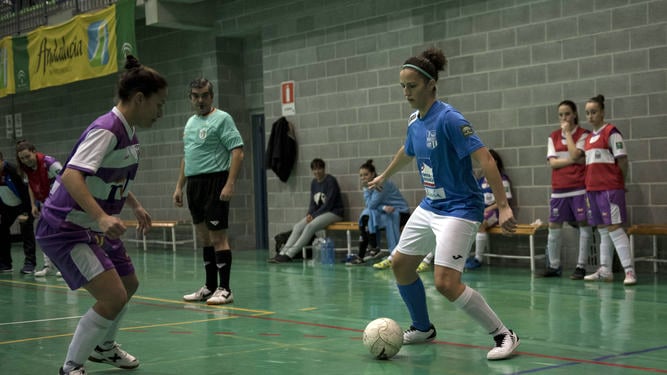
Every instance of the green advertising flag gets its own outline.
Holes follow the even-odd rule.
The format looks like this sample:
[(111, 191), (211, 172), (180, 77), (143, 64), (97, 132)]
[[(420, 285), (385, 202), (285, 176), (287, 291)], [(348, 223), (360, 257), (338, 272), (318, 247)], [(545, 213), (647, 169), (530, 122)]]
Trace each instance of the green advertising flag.
[(117, 53), (119, 71), (125, 65), (125, 58), (129, 53), (138, 58), (135, 36), (135, 9), (136, 7), (135, 0), (120, 0), (115, 4), (116, 8), (116, 19), (117, 47), (118, 55)]
[(30, 91), (29, 57), (28, 48), (28, 40), (27, 36), (21, 36), (17, 37), (13, 37), (13, 47), (14, 69), (15, 91), (17, 93), (27, 92)]

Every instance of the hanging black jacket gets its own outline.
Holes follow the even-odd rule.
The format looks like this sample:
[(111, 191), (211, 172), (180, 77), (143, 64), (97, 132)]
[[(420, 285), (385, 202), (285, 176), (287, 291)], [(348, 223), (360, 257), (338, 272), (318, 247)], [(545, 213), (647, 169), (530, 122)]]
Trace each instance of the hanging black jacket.
[(287, 121), (285, 117), (281, 117), (273, 123), (266, 153), (266, 168), (272, 170), (279, 178), (283, 182), (287, 182), (297, 158), (297, 145), (293, 125)]

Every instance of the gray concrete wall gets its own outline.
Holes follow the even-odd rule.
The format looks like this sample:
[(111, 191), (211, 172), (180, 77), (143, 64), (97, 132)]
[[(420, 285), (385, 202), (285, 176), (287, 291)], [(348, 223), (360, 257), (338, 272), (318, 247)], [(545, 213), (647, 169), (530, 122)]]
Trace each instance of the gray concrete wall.
[[(390, 0), (362, 1), (236, 0), (219, 4), (216, 32), (179, 31), (153, 27), (137, 27), (142, 60), (166, 74), (172, 86), (166, 116), (154, 129), (139, 135), (145, 145), (141, 180), (137, 187), (148, 207), (166, 218), (187, 218), (187, 212), (171, 208), (171, 196), (181, 149), (179, 133), (190, 111), (184, 92), (186, 83), (200, 72), (217, 80), (219, 106), (232, 112), (249, 138), (249, 112), (265, 111), (267, 127), (281, 115), (279, 84), (290, 79), (296, 81), (296, 115), (288, 118), (296, 125), (300, 160), (286, 184), (268, 171), (269, 235), (286, 230), (305, 214), (310, 179), (309, 161), (316, 156), (325, 159), (328, 171), (339, 179), (347, 206), (346, 219), (355, 220), (362, 206), (358, 183), (358, 166), (371, 157), (382, 170), (403, 141), (409, 109), (398, 86), (398, 68), (404, 60), (430, 46), (443, 47), (450, 64), (439, 85), (439, 96), (461, 110), (488, 146), (500, 151), (513, 182), (519, 221), (547, 220), (551, 176), (545, 160), (547, 135), (557, 127), (556, 104), (565, 98), (577, 102), (582, 116), (585, 100), (601, 92), (607, 99), (606, 119), (619, 127), (627, 141), (630, 164), (627, 200), (630, 223), (667, 222), (667, 175), (665, 146), (667, 141), (667, 0), (588, 1), (584, 0), (444, 1), (428, 0), (412, 1)], [(64, 157), (89, 120), (112, 106), (113, 78), (104, 78), (0, 100), (0, 109), (3, 113), (11, 107), (24, 112), (25, 134), (45, 151)], [(242, 240), (240, 246), (252, 246), (253, 229), (251, 160), (247, 160), (242, 179), (243, 192), (234, 202), (232, 236)], [(414, 165), (394, 177), (413, 208), (423, 196)], [(3, 140), (2, 151), (8, 150), (14, 140)]]

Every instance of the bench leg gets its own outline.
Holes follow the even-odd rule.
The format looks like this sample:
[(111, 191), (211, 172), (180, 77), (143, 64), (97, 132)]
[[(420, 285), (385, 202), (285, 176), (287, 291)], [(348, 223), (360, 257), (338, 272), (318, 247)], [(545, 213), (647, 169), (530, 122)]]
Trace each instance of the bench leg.
[(173, 252), (176, 252), (176, 242), (175, 231), (175, 227), (171, 227), (171, 234), (172, 248)]
[(534, 274), (535, 272), (535, 259), (534, 240), (534, 236), (530, 234), (529, 239), (530, 257), (531, 269), (531, 273)]
[(347, 230), (346, 231), (347, 249), (347, 260), (352, 255), (351, 240), (351, 233), (349, 229)]
[(658, 256), (657, 237), (658, 236), (654, 235), (652, 237), (653, 253), (653, 257), (654, 261), (653, 263), (654, 273), (657, 273), (658, 271), (658, 261), (657, 263)]

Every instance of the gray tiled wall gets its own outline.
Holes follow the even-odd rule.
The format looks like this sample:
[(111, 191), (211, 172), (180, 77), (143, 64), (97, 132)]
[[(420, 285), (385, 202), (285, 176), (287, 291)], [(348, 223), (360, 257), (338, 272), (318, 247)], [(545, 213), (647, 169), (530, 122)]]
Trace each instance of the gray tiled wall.
[[(371, 157), (382, 170), (402, 143), (409, 109), (398, 86), (398, 67), (407, 58), (432, 45), (443, 48), (450, 62), (447, 72), (441, 76), (438, 95), (461, 110), (489, 146), (500, 151), (514, 184), (519, 220), (525, 222), (547, 219), (550, 177), (545, 159), (547, 135), (557, 127), (556, 104), (567, 97), (579, 105), (582, 118), (585, 100), (601, 92), (607, 97), (606, 118), (620, 128), (626, 138), (631, 162), (627, 194), (630, 222), (667, 222), (667, 174), (665, 150), (667, 129), (667, 0), (584, 1), (580, 0), (411, 1), (393, 0), (358, 1), (236, 0), (219, 4), (217, 29), (212, 32), (179, 31), (138, 25), (137, 34), (142, 60), (167, 75), (171, 85), (166, 115), (153, 130), (141, 132), (144, 156), (137, 191), (156, 217), (188, 219), (187, 211), (172, 208), (171, 197), (182, 150), (179, 136), (190, 109), (184, 93), (189, 80), (202, 73), (216, 81), (218, 105), (232, 113), (250, 146), (249, 113), (265, 113), (268, 132), (272, 122), (281, 116), (279, 84), (289, 79), (296, 82), (296, 115), (289, 118), (296, 126), (300, 159), (288, 182), (284, 184), (268, 171), (269, 235), (285, 230), (305, 214), (310, 179), (309, 161), (316, 156), (326, 159), (329, 172), (338, 178), (348, 205), (346, 219), (355, 220), (361, 209), (357, 167)], [(64, 160), (75, 139), (90, 120), (112, 106), (114, 77), (106, 78), (0, 99), (0, 111), (24, 111), (24, 133), (42, 149)], [(254, 247), (252, 160), (248, 147), (238, 197), (233, 201), (232, 234), (237, 247)], [(394, 177), (413, 207), (422, 198), (422, 191), (413, 165)], [(1, 142), (4, 153), (11, 149), (13, 139)]]

